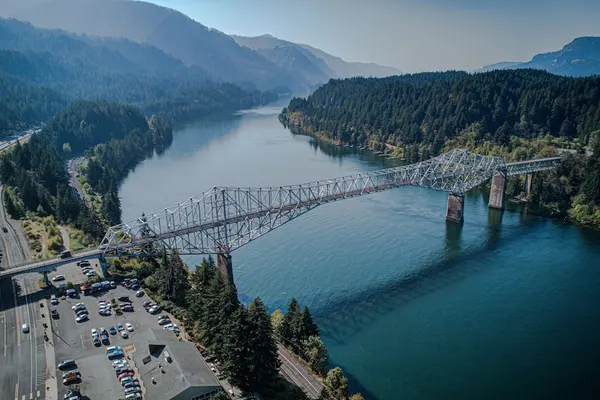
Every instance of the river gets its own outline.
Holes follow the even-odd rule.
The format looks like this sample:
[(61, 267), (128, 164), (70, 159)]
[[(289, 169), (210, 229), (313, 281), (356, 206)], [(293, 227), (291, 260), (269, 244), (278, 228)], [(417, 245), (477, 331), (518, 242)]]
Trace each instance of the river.
[[(235, 282), (244, 303), (259, 295), (271, 309), (285, 307), (292, 296), (311, 308), (320, 327), (333, 364), (342, 366), (351, 381), (352, 390), (360, 390), (367, 399), (446, 399), (595, 398), (600, 390), (600, 234), (550, 219), (524, 214), (513, 208), (503, 213), (487, 210), (485, 193), (476, 190), (465, 197), (465, 222), (462, 228), (444, 221), (447, 194), (427, 189), (407, 187), (322, 206), (236, 251), (233, 255)], [(228, 115), (207, 118), (176, 129), (171, 148), (141, 163), (123, 182), (120, 191), (124, 221), (137, 218), (141, 212), (153, 213), (216, 186), (274, 186), (306, 182), (381, 168), (391, 163), (369, 153), (331, 146), (308, 137), (293, 135), (276, 120), (282, 104)], [(185, 259), (191, 266), (197, 259)]]

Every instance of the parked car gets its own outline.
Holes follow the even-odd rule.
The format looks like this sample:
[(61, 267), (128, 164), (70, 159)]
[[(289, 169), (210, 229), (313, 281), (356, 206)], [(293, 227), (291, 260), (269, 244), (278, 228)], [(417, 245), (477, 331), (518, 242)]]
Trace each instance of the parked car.
[(141, 290), (138, 290), (136, 293), (136, 297), (140, 297), (144, 296), (145, 293)]
[(127, 331), (132, 332), (134, 331), (133, 325), (131, 323), (127, 323), (125, 324)]
[(93, 345), (97, 347), (101, 345), (101, 342), (98, 336), (94, 336), (92, 340), (93, 344)]
[(70, 360), (65, 360), (59, 363), (58, 366), (59, 370), (65, 370), (70, 369), (76, 367), (76, 364), (74, 360), (68, 359)]
[(118, 324), (117, 322), (117, 327), (118, 331), (120, 331), (124, 330), (123, 326), (120, 321)]
[(161, 326), (171, 324), (172, 322), (171, 320), (167, 318), (168, 319), (162, 319), (158, 321), (158, 324)]
[(60, 317), (59, 316), (57, 309), (53, 307), (51, 310), (51, 314), (52, 318), (56, 319)]
[(107, 356), (109, 360), (113, 360), (115, 359), (122, 358), (124, 355), (125, 354), (121, 351), (116, 351), (109, 353)]
[(116, 335), (117, 332), (114, 326), (110, 326), (109, 331), (111, 335)]
[(84, 322), (88, 320), (88, 314), (84, 314), (80, 316), (79, 316), (75, 319), (77, 320), (75, 321), (79, 323)]
[(78, 303), (73, 306), (72, 307), (73, 310), (75, 310), (80, 307), (81, 307), (85, 308), (85, 304), (80, 302), (81, 303)]
[(127, 331), (121, 331), (121, 336), (123, 339), (127, 339), (128, 338), (128, 334)]
[(58, 297), (57, 299), (56, 295), (52, 294), (50, 298), (50, 301), (52, 305), (57, 305), (58, 303)]
[(56, 282), (57, 281), (61, 281), (65, 280), (65, 279), (64, 275), (57, 275), (52, 278), (52, 281)]
[(70, 251), (64, 251), (60, 253), (60, 257), (61, 259), (70, 258), (71, 256), (71, 255)]

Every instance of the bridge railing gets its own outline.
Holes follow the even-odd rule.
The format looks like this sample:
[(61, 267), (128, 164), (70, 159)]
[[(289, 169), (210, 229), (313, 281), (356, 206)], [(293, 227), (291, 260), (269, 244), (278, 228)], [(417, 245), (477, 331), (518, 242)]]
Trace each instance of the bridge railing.
[[(9, 266), (4, 267), (4, 270), (8, 270), (34, 264), (42, 264), (51, 262), (55, 261), (60, 256), (52, 256), (54, 257), (49, 257), (27, 261), (16, 264), (12, 264)], [(74, 251), (70, 251), (72, 258), (77, 258), (78, 255), (84, 254), (93, 250), (97, 250), (97, 247), (90, 247), (88, 248), (81, 249)]]

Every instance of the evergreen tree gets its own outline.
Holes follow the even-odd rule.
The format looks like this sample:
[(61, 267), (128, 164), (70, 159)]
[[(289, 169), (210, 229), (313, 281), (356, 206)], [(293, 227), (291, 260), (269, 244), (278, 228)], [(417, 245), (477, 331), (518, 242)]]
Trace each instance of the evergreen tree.
[(299, 336), (299, 340), (305, 340), (312, 336), (319, 336), (319, 330), (318, 326), (314, 322), (312, 316), (309, 309), (305, 306), (301, 313), (301, 330)]
[(113, 179), (109, 185), (109, 188), (102, 198), (102, 214), (106, 217), (109, 224), (113, 226), (119, 224), (121, 221), (121, 211), (120, 202), (116, 185)]
[(159, 284), (159, 292), (163, 298), (173, 302), (178, 306), (182, 306), (185, 304), (185, 300), (188, 283), (187, 274), (187, 270), (178, 253), (174, 252), (170, 257), (163, 255), (162, 268), (159, 268), (155, 275), (156, 278)]
[(248, 339), (248, 345), (251, 350), (251, 358), (250, 362), (253, 367), (251, 378), (251, 382), (252, 391), (263, 392), (268, 388), (272, 386), (279, 373), (280, 362), (278, 358), (278, 351), (276, 342), (273, 334), (273, 330), (267, 310), (260, 298), (256, 298), (249, 306), (248, 311), (250, 327), (250, 333)]
[(245, 392), (252, 392), (256, 387), (256, 382), (254, 374), (254, 369), (259, 367), (253, 364), (253, 356), (251, 348), (248, 342), (251, 332), (251, 327), (248, 312), (244, 307), (238, 306), (226, 320), (222, 322), (225, 329), (222, 330), (222, 346), (221, 369), (228, 377), (230, 383)]
[(285, 315), (283, 323), (281, 329), (281, 333), (283, 338), (292, 343), (297, 347), (300, 343), (302, 330), (302, 317), (299, 304), (295, 298), (292, 298), (288, 307), (287, 313)]

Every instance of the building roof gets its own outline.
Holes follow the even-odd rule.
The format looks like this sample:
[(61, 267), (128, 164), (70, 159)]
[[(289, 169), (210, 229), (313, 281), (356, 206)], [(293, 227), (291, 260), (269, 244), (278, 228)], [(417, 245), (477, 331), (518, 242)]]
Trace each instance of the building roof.
[(167, 400), (184, 398), (188, 400), (193, 397), (220, 389), (220, 385), (201, 355), (193, 344), (189, 342), (179, 341), (172, 331), (161, 329), (151, 329), (136, 336), (134, 342), (135, 351), (131, 353), (131, 357), (142, 379), (146, 390), (144, 398), (150, 400)]

